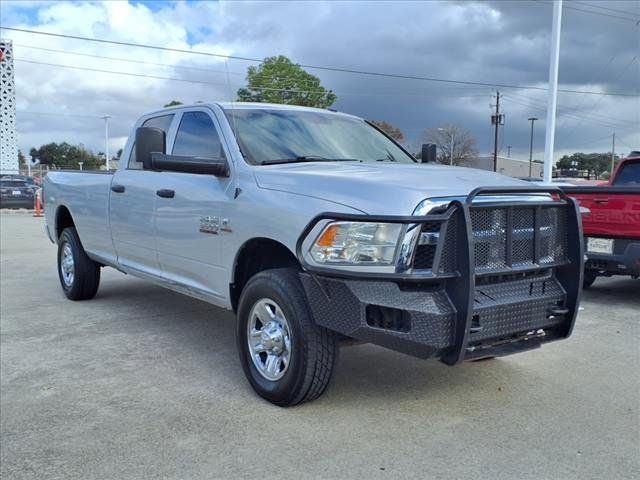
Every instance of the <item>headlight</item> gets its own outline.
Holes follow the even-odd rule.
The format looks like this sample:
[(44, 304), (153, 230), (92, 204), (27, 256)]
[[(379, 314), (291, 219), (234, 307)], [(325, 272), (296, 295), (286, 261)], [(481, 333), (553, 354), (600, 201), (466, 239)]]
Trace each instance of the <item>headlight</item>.
[(369, 265), (388, 266), (394, 263), (398, 243), (403, 225), (391, 223), (345, 222), (331, 222), (324, 227), (309, 249), (309, 253), (313, 261), (319, 264), (332, 265), (345, 265), (364, 266)]

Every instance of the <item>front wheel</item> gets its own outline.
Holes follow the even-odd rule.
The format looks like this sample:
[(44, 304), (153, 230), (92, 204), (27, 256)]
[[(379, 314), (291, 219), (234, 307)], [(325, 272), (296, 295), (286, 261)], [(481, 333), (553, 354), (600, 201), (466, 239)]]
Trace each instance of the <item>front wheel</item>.
[(250, 279), (242, 293), (239, 304), (236, 336), (241, 363), (246, 376), (254, 390), (262, 397), (279, 406), (289, 406), (315, 399), (323, 393), (329, 383), (337, 355), (337, 341), (334, 333), (314, 323), (301, 282), (295, 269), (275, 269), (259, 273)]
[(79, 237), (75, 228), (70, 227), (65, 229), (60, 236), (58, 243), (58, 271), (61, 286), (66, 296), (72, 300), (83, 300), (93, 298), (97, 292), (100, 280), (100, 265), (95, 262), (88, 257), (80, 241)]

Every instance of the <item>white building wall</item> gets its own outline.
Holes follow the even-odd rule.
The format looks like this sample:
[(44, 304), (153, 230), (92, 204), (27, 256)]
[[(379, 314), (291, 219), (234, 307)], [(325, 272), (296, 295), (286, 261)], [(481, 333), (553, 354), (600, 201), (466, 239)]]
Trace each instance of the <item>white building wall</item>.
[[(497, 172), (505, 175), (515, 177), (529, 177), (529, 162), (506, 157), (498, 156), (497, 161)], [(475, 168), (493, 171), (493, 156), (480, 156), (469, 161), (466, 165), (470, 167)], [(532, 162), (532, 178), (542, 178), (543, 165), (542, 163)]]
[(12, 43), (10, 40), (0, 39), (0, 149), (0, 174), (14, 173), (18, 173), (19, 169), (16, 123), (15, 82), (14, 77), (13, 54)]

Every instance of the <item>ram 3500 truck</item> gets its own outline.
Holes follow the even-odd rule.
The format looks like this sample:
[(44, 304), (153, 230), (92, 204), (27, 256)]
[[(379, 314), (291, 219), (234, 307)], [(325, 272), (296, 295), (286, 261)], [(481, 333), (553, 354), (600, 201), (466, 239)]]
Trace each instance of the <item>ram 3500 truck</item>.
[(591, 286), (598, 276), (626, 275), (636, 279), (640, 277), (640, 152), (633, 153), (621, 161), (616, 167), (608, 183), (604, 185), (590, 186), (563, 187), (565, 193), (576, 199), (584, 212), (583, 219), (583, 231), (585, 239), (586, 260), (583, 287), (587, 288)]
[(489, 172), (456, 167), (420, 164), (398, 144), (368, 122), (350, 115), (318, 109), (266, 104), (221, 103), (186, 106), (153, 112), (139, 119), (124, 149), (119, 168), (114, 173), (52, 172), (46, 178), (44, 189), (47, 234), (58, 246), (58, 271), (63, 292), (72, 300), (90, 299), (97, 293), (101, 267), (108, 266), (234, 311), (237, 315), (237, 348), (246, 377), (258, 394), (279, 406), (292, 405), (318, 397), (325, 390), (333, 370), (339, 344), (362, 340), (422, 358), (438, 358), (450, 366), (468, 360), (501, 356), (537, 347), (546, 342), (570, 336), (574, 324), (581, 290), (583, 258), (579, 212), (575, 202), (558, 189), (539, 187)]

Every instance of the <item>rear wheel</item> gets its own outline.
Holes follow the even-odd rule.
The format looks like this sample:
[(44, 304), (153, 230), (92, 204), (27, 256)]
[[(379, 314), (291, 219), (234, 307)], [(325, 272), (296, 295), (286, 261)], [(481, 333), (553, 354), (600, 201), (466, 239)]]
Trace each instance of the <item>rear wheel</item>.
[(236, 337), (241, 362), (246, 376), (251, 385), (260, 396), (279, 406), (289, 406), (315, 399), (323, 393), (330, 380), (338, 350), (335, 333), (314, 324), (304, 291), (295, 269), (275, 269), (259, 273), (250, 279), (243, 291), (239, 303)]
[(72, 300), (81, 300), (90, 299), (94, 297), (98, 289), (100, 280), (100, 265), (89, 258), (86, 253), (81, 243), (76, 230), (74, 227), (68, 227), (61, 233), (58, 243), (58, 271), (61, 286), (66, 296)]
[(584, 272), (583, 285), (583, 289), (587, 289), (592, 286), (592, 285), (595, 281), (597, 277), (597, 274), (593, 271), (587, 270)]

